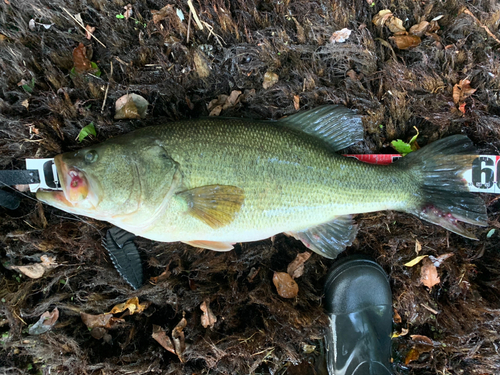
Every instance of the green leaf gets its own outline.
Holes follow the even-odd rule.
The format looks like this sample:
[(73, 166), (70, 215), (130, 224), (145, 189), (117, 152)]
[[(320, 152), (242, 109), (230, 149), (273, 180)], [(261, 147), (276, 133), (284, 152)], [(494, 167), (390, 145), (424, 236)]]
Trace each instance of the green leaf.
[(123, 19), (126, 17), (122, 14), (117, 14), (116, 17), (118, 19)]
[(78, 136), (78, 141), (81, 142), (88, 136), (91, 135), (96, 136), (96, 131), (93, 122), (91, 122), (91, 123), (83, 128), (80, 132)]
[(404, 156), (409, 153), (412, 152), (412, 148), (411, 148), (410, 144), (398, 139), (399, 140), (393, 140), (391, 143), (392, 147), (399, 153)]
[(419, 134), (418, 128), (414, 127), (417, 132), (417, 134), (411, 138), (410, 142), (408, 143), (398, 139), (397, 141), (392, 141), (391, 143), (392, 147), (396, 149), (397, 152), (404, 156), (413, 151), (415, 151), (419, 148), (416, 142), (416, 141)]
[(98, 77), (102, 76), (101, 75), (101, 72), (99, 68), (96, 63), (91, 61), (91, 66), (93, 70), (93, 74)]

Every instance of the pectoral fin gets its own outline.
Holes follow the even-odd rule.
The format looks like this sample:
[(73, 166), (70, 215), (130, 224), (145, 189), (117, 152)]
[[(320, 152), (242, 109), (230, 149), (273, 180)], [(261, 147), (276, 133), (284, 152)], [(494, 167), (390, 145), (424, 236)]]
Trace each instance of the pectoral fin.
[(232, 222), (240, 210), (244, 200), (244, 191), (240, 188), (234, 186), (224, 185), (208, 185), (177, 193), (177, 196), (185, 200), (188, 206), (188, 213), (194, 217), (202, 221), (211, 227), (215, 229), (226, 226)]
[(339, 254), (344, 251), (346, 247), (351, 245), (355, 238), (358, 230), (357, 226), (353, 223), (351, 214), (337, 217), (333, 220), (324, 224), (301, 231), (287, 233), (303, 242), (306, 247), (319, 254), (325, 257), (333, 259)]
[(233, 244), (229, 243), (222, 242), (208, 241), (191, 241), (187, 242), (183, 242), (191, 246), (206, 249), (223, 252), (232, 250), (233, 248)]

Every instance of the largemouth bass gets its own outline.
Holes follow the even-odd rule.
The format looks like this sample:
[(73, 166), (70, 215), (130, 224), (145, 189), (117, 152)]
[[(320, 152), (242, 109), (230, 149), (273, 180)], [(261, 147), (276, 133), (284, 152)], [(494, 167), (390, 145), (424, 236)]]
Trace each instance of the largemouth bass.
[(363, 138), (361, 119), (343, 106), (324, 106), (276, 121), (264, 121), (230, 118), (209, 118), (183, 121), (141, 129), (94, 146), (56, 156), (55, 161), (63, 192), (38, 191), (37, 196), (41, 201), (65, 211), (107, 221), (136, 235), (162, 242), (181, 241), (197, 247), (223, 251), (232, 249), (234, 243), (261, 240), (282, 232), (292, 235), (312, 250), (332, 259), (354, 240), (357, 230), (351, 215), (388, 209), (407, 212), (466, 237), (473, 238), (457, 221), (484, 226), (487, 219), (484, 201), (468, 192), (460, 174), (471, 164), (475, 151), (470, 139), (457, 134), (435, 142), (389, 166), (370, 165), (334, 153)]

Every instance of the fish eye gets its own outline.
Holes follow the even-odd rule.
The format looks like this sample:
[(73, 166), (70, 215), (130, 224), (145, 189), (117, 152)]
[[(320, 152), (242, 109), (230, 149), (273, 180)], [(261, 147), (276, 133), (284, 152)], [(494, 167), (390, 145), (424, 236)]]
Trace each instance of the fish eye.
[(95, 150), (91, 150), (86, 153), (84, 157), (85, 162), (89, 164), (94, 162), (97, 160), (98, 156), (97, 152)]

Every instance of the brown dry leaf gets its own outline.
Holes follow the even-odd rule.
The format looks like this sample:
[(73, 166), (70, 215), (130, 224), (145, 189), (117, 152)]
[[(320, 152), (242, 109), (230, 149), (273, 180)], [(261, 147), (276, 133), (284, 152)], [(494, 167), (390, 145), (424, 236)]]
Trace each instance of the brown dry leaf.
[(420, 344), (426, 345), (433, 346), (433, 343), (431, 339), (426, 336), (420, 335), (412, 335), (410, 336), (413, 341), (415, 341), (415, 343)]
[(334, 32), (330, 38), (329, 42), (333, 44), (338, 43), (342, 43), (346, 41), (350, 36), (352, 32), (352, 30), (345, 28)]
[(406, 30), (401, 19), (398, 18), (393, 16), (388, 19), (385, 24), (390, 30), (390, 31), (394, 33), (405, 32)]
[(233, 90), (229, 96), (227, 98), (222, 108), (224, 110), (228, 108), (233, 107), (240, 101), (242, 92), (237, 90)]
[(389, 18), (393, 16), (393, 14), (390, 10), (386, 9), (379, 11), (379, 13), (378, 14), (374, 16), (372, 21), (375, 25), (380, 27), (384, 26), (384, 25)]
[(167, 280), (170, 277), (171, 273), (167, 266), (167, 269), (162, 273), (158, 276), (152, 277), (150, 279), (151, 283), (156, 284), (161, 281)]
[(458, 108), (458, 109), (461, 113), (465, 114), (466, 110), (465, 111), (466, 103), (464, 102), (460, 104)]
[(304, 264), (310, 257), (312, 253), (310, 252), (305, 252), (297, 254), (296, 258), (288, 265), (287, 269), (287, 273), (294, 279), (299, 277), (303, 275), (304, 269)]
[(43, 265), (39, 263), (34, 263), (36, 264), (32, 264), (23, 266), (11, 266), (11, 268), (20, 272), (32, 279), (37, 279), (41, 278), (44, 274), (46, 269)]
[(426, 287), (431, 288), (435, 285), (440, 283), (440, 277), (438, 276), (437, 269), (431, 260), (427, 258), (425, 258), (422, 262), (423, 264), (421, 270), (421, 276), (420, 280)]
[(153, 15), (153, 22), (156, 24), (165, 19), (169, 14), (173, 14), (174, 13), (173, 6), (172, 4), (168, 4), (160, 10), (151, 10), (151, 14)]
[(175, 349), (171, 340), (167, 335), (165, 331), (161, 327), (157, 325), (153, 325), (153, 329), (152, 338), (156, 340), (162, 347), (174, 354), (175, 354)]
[(473, 89), (470, 85), (470, 81), (468, 79), (464, 79), (454, 86), (453, 91), (453, 99), (455, 104), (458, 105), (463, 102), (466, 98), (472, 95), (476, 90), (477, 89)]
[(412, 361), (417, 360), (422, 353), (428, 352), (433, 349), (433, 344), (432, 340), (425, 336), (419, 335), (411, 335), (412, 340), (415, 342), (415, 346), (410, 350), (405, 359), (405, 365), (409, 364)]
[(82, 44), (84, 43), (79, 43), (79, 45), (74, 49), (72, 54), (73, 56), (73, 61), (76, 72), (80, 73), (91, 70), (93, 69), (91, 65), (91, 61), (90, 60), (87, 56), (87, 52), (86, 47)]
[(396, 309), (394, 307), (393, 309), (393, 313), (394, 311), (393, 318), (394, 323), (398, 324), (402, 323), (402, 320), (400, 315)]
[(85, 26), (86, 32), (86, 37), (89, 41), (92, 38), (91, 34), (93, 34), (96, 29), (96, 28), (89, 25), (87, 25)]
[(418, 255), (421, 250), (422, 250), (422, 246), (418, 240), (416, 240), (415, 245), (415, 251), (417, 255)]
[(273, 276), (273, 282), (276, 288), (279, 295), (284, 298), (295, 298), (298, 294), (299, 289), (298, 285), (288, 273), (282, 272), (275, 272)]
[(198, 50), (195, 50), (193, 54), (193, 61), (196, 73), (197, 73), (200, 78), (207, 78), (210, 74), (211, 69), (208, 63), (208, 61), (205, 55), (202, 51)]
[(123, 14), (124, 15), (126, 20), (127, 20), (133, 15), (133, 11), (132, 6), (130, 3), (124, 7), (125, 11)]
[(187, 325), (187, 321), (185, 318), (185, 314), (183, 311), (183, 317), (181, 320), (173, 330), (172, 333), (172, 337), (175, 351), (181, 363), (185, 363), (185, 359), (183, 354), (185, 350), (185, 339), (183, 330)]
[(92, 329), (98, 327), (109, 329), (113, 328), (119, 323), (125, 322), (123, 319), (115, 318), (109, 313), (97, 315), (88, 314), (81, 311), (80, 315), (83, 322), (88, 328)]
[(219, 106), (214, 107), (209, 114), (209, 116), (219, 116), (222, 111), (222, 105), (217, 105)]
[(34, 325), (29, 328), (29, 334), (34, 335), (38, 335), (46, 332), (50, 330), (56, 323), (59, 317), (59, 312), (56, 306), (52, 312), (47, 311), (43, 313), (39, 319)]
[(7, 38), (4, 34), (0, 34), (0, 42), (2, 42), (6, 40), (7, 40)]
[(217, 317), (215, 316), (210, 308), (209, 304), (209, 300), (205, 300), (200, 306), (200, 308), (203, 312), (203, 314), (201, 318), (201, 323), (204, 328), (208, 327), (213, 328), (213, 327), (217, 321)]
[(132, 315), (135, 313), (142, 313), (148, 306), (149, 308), (149, 304), (148, 302), (141, 304), (140, 305), (138, 297), (133, 297), (125, 302), (117, 305), (113, 307), (111, 311), (108, 313), (113, 314), (115, 314), (120, 313), (126, 310), (129, 310), (129, 314)]
[(10, 5), (10, 1), (8, 0), (4, 0), (4, 2), (6, 5)]
[(146, 99), (139, 95), (133, 93), (124, 95), (118, 99), (115, 104), (115, 114), (114, 119), (134, 119), (145, 118), (147, 114), (147, 110), (149, 103)]
[(409, 34), (415, 35), (416, 36), (421, 37), (428, 31), (430, 27), (430, 23), (426, 21), (421, 21), (420, 23), (412, 26), (409, 30)]
[(295, 110), (299, 110), (300, 108), (300, 97), (298, 95), (294, 95), (293, 100)]
[(268, 71), (267, 71), (264, 76), (263, 87), (265, 89), (267, 89), (271, 87), (277, 83), (279, 79), (279, 77), (276, 73)]
[(390, 39), (395, 43), (396, 47), (403, 50), (406, 49), (412, 48), (418, 46), (421, 42), (421, 38), (417, 36), (413, 35), (395, 35), (395, 36), (388, 38)]

